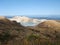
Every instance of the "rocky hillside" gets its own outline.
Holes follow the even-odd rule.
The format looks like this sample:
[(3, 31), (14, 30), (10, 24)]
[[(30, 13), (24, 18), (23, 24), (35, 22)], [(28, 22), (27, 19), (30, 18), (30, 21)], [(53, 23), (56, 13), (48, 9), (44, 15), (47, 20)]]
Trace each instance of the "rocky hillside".
[(44, 27), (55, 28), (60, 28), (60, 23), (54, 20), (47, 20), (49, 21), (41, 22), (43, 23), (36, 25), (39, 27)]
[(39, 31), (41, 31), (39, 32), (45, 36), (49, 35), (47, 36), (50, 38), (55, 38), (59, 37), (60, 39), (60, 22), (58, 22), (54, 20), (50, 20), (43, 22), (39, 24), (32, 28), (32, 27), (29, 28)]
[[(23, 39), (26, 35), (30, 34), (32, 32), (27, 28), (26, 28), (19, 23), (18, 23), (15, 21), (11, 21), (4, 17), (1, 17), (0, 20), (0, 34), (4, 34), (3, 33), (8, 31), (11, 35), (19, 35), (17, 36), (21, 39), (22, 38)], [(27, 34), (27, 33), (28, 33), (29, 34)]]
[[(21, 25), (20, 23), (18, 23), (16, 21), (10, 21), (10, 20), (8, 20), (7, 18), (4, 17), (0, 17), (0, 42), (5, 42), (8, 41), (8, 45), (32, 45), (32, 44), (35, 45), (36, 44), (36, 45), (44, 45), (46, 43), (47, 44), (48, 42), (47, 41), (49, 41), (51, 43), (52, 38), (56, 42), (55, 40), (57, 40), (57, 39), (60, 40), (60, 23), (56, 21), (53, 20), (48, 20), (48, 21), (43, 22), (33, 27), (25, 27)], [(5, 43), (2, 44), (5, 45)], [(12, 38), (12, 40), (10, 38)], [(54, 42), (53, 43), (54, 44)], [(14, 38), (13, 38), (14, 37)], [(9, 39), (10, 39), (10, 40)], [(60, 42), (60, 41), (59, 42)], [(40, 44), (41, 43), (41, 44)], [(43, 43), (43, 44), (42, 43)]]

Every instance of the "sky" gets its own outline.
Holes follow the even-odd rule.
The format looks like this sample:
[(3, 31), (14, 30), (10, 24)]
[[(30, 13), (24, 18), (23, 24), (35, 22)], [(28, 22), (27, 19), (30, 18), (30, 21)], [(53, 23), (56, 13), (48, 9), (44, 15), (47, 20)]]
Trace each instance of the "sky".
[(60, 15), (60, 0), (0, 0), (0, 16), (16, 16), (17, 15), (22, 16), (20, 15), (25, 16), (40, 16), (53, 15)]

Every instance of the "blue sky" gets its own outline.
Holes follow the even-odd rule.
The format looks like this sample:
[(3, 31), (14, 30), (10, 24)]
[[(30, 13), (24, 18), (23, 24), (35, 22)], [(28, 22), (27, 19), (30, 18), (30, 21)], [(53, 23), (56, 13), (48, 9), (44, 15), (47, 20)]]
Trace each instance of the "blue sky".
[(29, 16), (27, 15), (32, 16), (38, 16), (43, 15), (41, 16), (50, 15), (60, 15), (60, 0), (0, 0), (0, 15), (3, 16), (1, 15), (5, 16), (9, 16), (7, 15), (11, 16), (18, 15), (22, 15)]

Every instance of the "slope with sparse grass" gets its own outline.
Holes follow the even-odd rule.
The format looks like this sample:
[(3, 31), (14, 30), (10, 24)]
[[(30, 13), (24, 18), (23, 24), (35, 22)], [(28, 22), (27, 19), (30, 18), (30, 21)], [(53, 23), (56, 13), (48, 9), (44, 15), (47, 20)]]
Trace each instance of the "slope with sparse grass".
[[(45, 21), (33, 27), (34, 26), (30, 27), (25, 27), (21, 25), (22, 24), (15, 22), (17, 21), (11, 21), (4, 17), (0, 18), (0, 40), (1, 44), (0, 45), (3, 44), (1, 45), (60, 45), (60, 23), (54, 20), (51, 20)], [(5, 43), (6, 43), (7, 44), (5, 44)]]

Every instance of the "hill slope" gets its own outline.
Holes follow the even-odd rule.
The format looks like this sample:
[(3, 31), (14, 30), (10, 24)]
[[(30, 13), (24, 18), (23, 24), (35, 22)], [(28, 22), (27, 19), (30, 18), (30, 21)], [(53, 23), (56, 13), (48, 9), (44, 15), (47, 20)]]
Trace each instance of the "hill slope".
[(60, 23), (54, 20), (50, 20), (43, 22), (39, 24), (32, 28), (35, 30), (41, 31), (39, 32), (44, 34), (44, 36), (49, 35), (50, 37), (57, 38), (56, 36), (60, 37)]
[[(15, 22), (17, 21), (11, 21), (4, 17), (5, 18), (0, 18), (0, 38), (3, 33), (4, 35), (4, 32), (8, 32), (9, 30), (9, 34), (13, 36), (16, 35), (17, 35), (17, 37), (9, 41), (8, 45), (21, 45), (19, 44), (24, 45), (30, 45), (28, 44), (33, 45), (31, 44), (36, 45), (34, 44), (39, 45), (41, 45), (39, 44), (43, 45), (49, 43), (46, 41), (50, 41), (48, 42), (52, 43), (52, 39), (54, 39), (53, 42), (54, 45), (54, 41), (57, 42), (54, 40), (58, 40), (56, 39), (60, 40), (60, 23), (53, 20), (51, 20), (45, 21), (39, 24), (34, 27), (25, 27), (21, 25), (22, 24)], [(0, 40), (1, 42), (1, 38)], [(7, 36), (7, 38), (8, 38), (8, 37)], [(60, 41), (59, 42), (60, 44)], [(44, 44), (42, 44), (42, 43), (43, 43)]]

